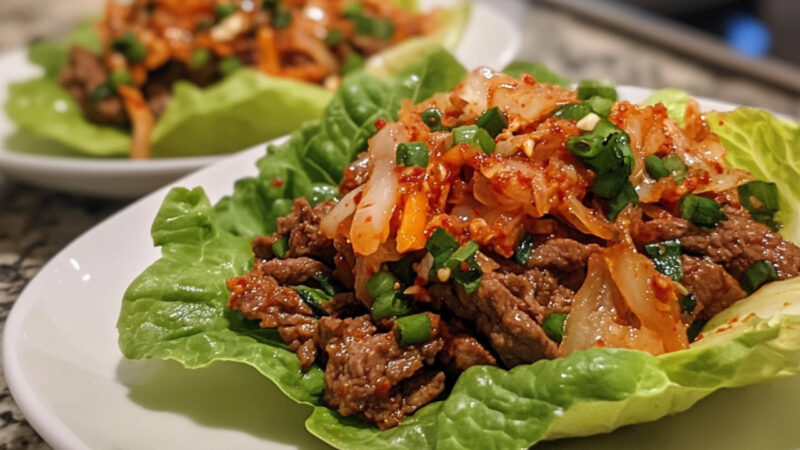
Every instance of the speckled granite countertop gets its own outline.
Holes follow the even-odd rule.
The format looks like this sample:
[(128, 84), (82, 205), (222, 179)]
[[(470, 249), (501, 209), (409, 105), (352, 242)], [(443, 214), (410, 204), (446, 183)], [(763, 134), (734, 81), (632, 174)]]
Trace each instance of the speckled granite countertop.
[[(679, 56), (572, 18), (562, 12), (545, 8), (532, 3), (517, 3), (512, 0), (491, 2), (516, 17), (523, 29), (524, 41), (520, 59), (540, 60), (555, 71), (572, 78), (609, 78), (619, 83), (652, 87), (674, 86), (686, 89), (697, 95), (757, 106), (800, 118), (800, 98), (769, 86), (690, 61)], [(21, 185), (0, 176), (0, 332), (11, 307), (26, 284), (51, 257), (78, 235), (128, 203), (71, 196)], [(62, 35), (77, 21), (98, 8), (102, 0), (71, 0), (67, 2), (52, 0), (1, 0), (0, 5), (0, 51), (15, 48), (37, 37)], [(42, 449), (49, 448), (28, 424), (9, 393), (3, 373), (0, 374), (0, 449)]]

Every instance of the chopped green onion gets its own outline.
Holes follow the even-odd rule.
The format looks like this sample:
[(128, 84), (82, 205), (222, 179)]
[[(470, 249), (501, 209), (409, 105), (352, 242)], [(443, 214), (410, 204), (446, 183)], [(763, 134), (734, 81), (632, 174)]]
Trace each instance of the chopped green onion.
[(219, 63), (219, 69), (221, 73), (225, 76), (231, 75), (235, 72), (244, 67), (244, 66), (240, 59), (234, 56), (233, 56), (222, 59)]
[(649, 256), (653, 259), (656, 270), (665, 275), (670, 277), (673, 281), (680, 281), (683, 277), (683, 269), (681, 261), (681, 243), (677, 238), (656, 243), (652, 243), (645, 245), (645, 250)]
[(681, 158), (675, 155), (668, 155), (662, 159), (664, 166), (670, 173), (674, 175), (674, 179), (675, 183), (680, 184), (684, 181), (688, 174), (688, 169), (685, 163), (681, 159)]
[(340, 44), (344, 41), (344, 37), (340, 30), (336, 29), (332, 29), (327, 32), (325, 39), (326, 45), (330, 47), (334, 47)]
[(281, 259), (285, 257), (288, 250), (288, 238), (284, 238), (274, 242), (271, 247), (272, 253), (276, 256)]
[(129, 85), (133, 85), (133, 79), (131, 74), (128, 70), (122, 69), (120, 70), (115, 70), (110, 73), (109, 80), (112, 86), (115, 87)]
[[(609, 148), (609, 143), (614, 135), (621, 133), (623, 132), (606, 119), (601, 119), (594, 128), (592, 132), (569, 139), (566, 143), (567, 148), (577, 157), (583, 160), (591, 160), (598, 157), (603, 151)], [(598, 167), (591, 167), (596, 170), (604, 168)]]
[(770, 262), (765, 260), (761, 260), (753, 263), (745, 272), (742, 276), (740, 283), (742, 287), (746, 292), (751, 293), (755, 292), (760, 287), (766, 283), (778, 279), (778, 275), (773, 264)]
[(395, 27), (392, 21), (387, 19), (382, 19), (376, 18), (371, 20), (370, 31), (370, 35), (382, 40), (389, 40), (394, 34)]
[(622, 187), (615, 197), (609, 200), (609, 209), (607, 217), (610, 221), (615, 221), (620, 212), (621, 212), (630, 204), (637, 204), (639, 200), (638, 195), (630, 181), (627, 181)]
[(385, 294), (394, 292), (397, 280), (393, 274), (386, 271), (374, 273), (366, 283), (366, 290), (374, 299)]
[(132, 63), (140, 63), (144, 61), (147, 55), (147, 50), (144, 45), (133, 32), (129, 31), (124, 34), (113, 41), (111, 45), (112, 49), (124, 55), (127, 60)]
[(599, 96), (595, 95), (590, 97), (586, 102), (590, 107), (593, 112), (602, 117), (607, 118), (610, 114), (614, 104), (614, 100)]
[(333, 285), (330, 278), (326, 273), (322, 272), (318, 272), (315, 274), (315, 278), (319, 283), (321, 288), (327, 295), (332, 296), (336, 293), (336, 289)]
[(374, 299), (371, 309), (371, 314), (374, 320), (378, 320), (390, 317), (398, 317), (406, 315), (411, 312), (411, 308), (407, 299), (397, 292), (393, 292), (389, 293), (385, 293)]
[(708, 322), (704, 320), (696, 320), (687, 328), (687, 335), (689, 342), (693, 342), (699, 335), (705, 325)]
[(330, 300), (330, 296), (321, 290), (301, 285), (299, 286), (293, 286), (292, 289), (295, 290), (302, 300), (318, 315), (329, 315), (328, 311), (324, 308), (323, 304)]
[(679, 300), (679, 305), (683, 313), (688, 314), (692, 314), (696, 308), (697, 300), (695, 294), (683, 295)]
[(273, 14), (272, 21), (272, 26), (277, 29), (282, 29), (287, 27), (291, 23), (292, 17), (291, 12), (287, 9), (280, 3)]
[(516, 248), (513, 257), (515, 261), (522, 265), (526, 265), (527, 261), (529, 260), (531, 255), (534, 248), (534, 236), (526, 231)]
[(621, 170), (611, 172), (599, 175), (595, 180), (592, 186), (592, 191), (599, 196), (606, 199), (615, 197), (617, 193), (619, 193), (624, 184), (628, 181), (628, 174)]
[(662, 159), (655, 155), (651, 155), (646, 158), (645, 163), (646, 169), (651, 178), (658, 180), (665, 177), (669, 176), (670, 173), (668, 169), (666, 168)]
[(431, 323), (430, 318), (425, 312), (399, 318), (395, 322), (395, 333), (398, 337), (402, 345), (409, 345), (419, 343), (425, 341), (430, 337), (431, 331)]
[(423, 121), (428, 127), (432, 131), (442, 131), (447, 129), (442, 126), (442, 113), (438, 108), (432, 107), (423, 112), (420, 116)]
[(217, 5), (214, 11), (216, 16), (219, 21), (235, 13), (238, 9), (237, 5), (230, 3), (221, 4)]
[(98, 102), (108, 98), (116, 94), (116, 90), (110, 80), (109, 80), (96, 87), (90, 95), (90, 100), (93, 102)]
[(565, 322), (568, 314), (560, 313), (552, 313), (543, 321), (542, 326), (543, 329), (549, 338), (558, 343), (562, 341), (563, 337)]
[(410, 166), (427, 167), (429, 158), (427, 145), (423, 142), (408, 142), (398, 144), (396, 150), (396, 164), (399, 166)]
[(468, 293), (476, 291), (480, 286), (480, 280), (483, 274), (481, 269), (476, 260), (476, 255), (479, 248), (478, 244), (474, 241), (470, 241), (458, 248), (448, 259), (442, 267), (450, 270), (451, 277), (458, 284)]
[(207, 65), (211, 60), (212, 54), (208, 49), (204, 48), (196, 48), (192, 53), (189, 62), (190, 67), (195, 69), (203, 67)]
[(615, 102), (618, 98), (617, 91), (613, 85), (603, 82), (587, 80), (583, 80), (579, 85), (577, 89), (577, 95), (582, 100), (587, 100), (594, 96), (608, 99)]
[(743, 207), (749, 211), (752, 218), (757, 221), (765, 224), (775, 231), (781, 228), (781, 224), (774, 220), (774, 216), (779, 210), (778, 192), (776, 183), (758, 181), (753, 181), (738, 187), (739, 198)]
[(429, 253), (433, 256), (434, 260), (433, 268), (441, 268), (447, 260), (460, 246), (451, 233), (442, 228), (437, 228), (426, 242), (425, 246)]
[(354, 1), (345, 5), (342, 11), (343, 15), (350, 17), (363, 14), (363, 12), (361, 4), (355, 1)]
[(398, 278), (400, 282), (407, 286), (412, 286), (416, 282), (417, 274), (413, 267), (413, 260), (410, 258), (403, 258), (402, 260), (387, 263), (390, 272)]
[(351, 51), (342, 63), (340, 67), (340, 74), (345, 75), (357, 70), (364, 66), (365, 62), (364, 58), (360, 55), (354, 51)]
[(480, 116), (476, 121), (476, 125), (486, 130), (491, 137), (494, 138), (502, 132), (507, 126), (507, 122), (504, 116), (498, 107), (493, 107)]
[(577, 121), (581, 119), (592, 112), (592, 108), (586, 103), (578, 103), (576, 104), (569, 104), (559, 107), (553, 114), (554, 117), (570, 120)]
[(679, 202), (679, 209), (683, 218), (691, 222), (696, 225), (704, 227), (714, 227), (724, 217), (720, 210), (720, 204), (714, 200), (704, 197), (697, 196), (692, 194), (686, 194)]
[(486, 130), (476, 125), (460, 126), (453, 129), (453, 141), (454, 145), (464, 144), (471, 145), (477, 145), (486, 153), (490, 154), (494, 152), (495, 148), (495, 141)]

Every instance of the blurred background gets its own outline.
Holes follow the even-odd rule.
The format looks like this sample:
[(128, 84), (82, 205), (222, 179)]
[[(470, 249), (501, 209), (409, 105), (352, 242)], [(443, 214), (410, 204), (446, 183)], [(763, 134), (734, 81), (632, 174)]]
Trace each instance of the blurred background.
[[(575, 80), (583, 78), (607, 78), (617, 83), (657, 88), (671, 86), (685, 89), (696, 95), (761, 107), (797, 118), (800, 114), (800, 1), (789, 0), (570, 0), (475, 0), (491, 4), (521, 25), (524, 38), (523, 49), (518, 58), (543, 62), (555, 71)], [(76, 22), (99, 9), (104, 0), (1, 0), (0, 5), (0, 51), (22, 46), (34, 38), (63, 36)]]

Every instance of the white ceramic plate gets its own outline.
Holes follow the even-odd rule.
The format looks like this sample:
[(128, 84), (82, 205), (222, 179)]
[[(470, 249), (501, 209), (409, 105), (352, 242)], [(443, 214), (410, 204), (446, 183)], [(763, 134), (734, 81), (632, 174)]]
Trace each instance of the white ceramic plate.
[[(315, 448), (324, 446), (304, 430), (303, 424), (311, 409), (291, 402), (268, 381), (248, 366), (226, 363), (199, 370), (186, 370), (169, 361), (125, 361), (118, 350), (115, 325), (123, 294), (129, 283), (160, 255), (149, 237), (150, 224), (168, 188), (164, 188), (142, 199), (83, 235), (52, 259), (30, 283), (15, 304), (6, 324), (3, 346), (4, 371), (12, 393), (28, 419), (45, 440), (57, 449), (118, 448), (220, 449)], [(608, 435), (544, 444), (552, 448), (639, 448), (652, 446), (673, 449), (718, 448), (735, 449), (800, 447), (800, 428), (796, 424), (796, 412), (800, 399), (800, 376), (761, 385), (716, 393), (687, 412), (650, 424), (628, 427)], [(254, 163), (265, 151), (257, 147), (226, 159), (174, 183), (185, 187), (203, 186), (213, 202), (231, 191), (235, 179), (256, 174)], [(638, 88), (619, 88), (622, 98), (640, 102), (650, 91)], [(703, 100), (702, 109), (729, 110), (733, 105)]]
[[(126, 159), (106, 159), (79, 157), (62, 157), (21, 153), (13, 151), (13, 145), (7, 139), (16, 129), (0, 107), (0, 172), (9, 177), (35, 185), (75, 193), (106, 197), (129, 198), (138, 197), (182, 176), (221, 159), (227, 155), (215, 156), (155, 159), (142, 161)], [(475, 4), (469, 23), (455, 54), (466, 67), (487, 66), (501, 68), (511, 61), (518, 51), (521, 41), (521, 35), (518, 27), (500, 13), (483, 4)], [(7, 87), (10, 83), (40, 76), (40, 70), (28, 61), (24, 49), (0, 55), (0, 105), (4, 104), (7, 96)], [(450, 2), (439, 0), (425, 0), (422, 5), (432, 6)]]

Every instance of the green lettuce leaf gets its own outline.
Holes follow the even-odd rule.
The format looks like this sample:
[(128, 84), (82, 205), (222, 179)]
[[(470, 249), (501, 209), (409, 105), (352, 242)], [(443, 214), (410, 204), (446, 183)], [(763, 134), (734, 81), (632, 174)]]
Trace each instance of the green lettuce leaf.
[(549, 84), (556, 85), (563, 87), (570, 87), (571, 83), (568, 79), (561, 76), (553, 72), (543, 64), (538, 62), (512, 61), (509, 65), (504, 68), (503, 72), (513, 77), (518, 78), (524, 73), (534, 76), (537, 81)]
[[(209, 88), (201, 89), (188, 82), (175, 83), (172, 100), (154, 128), (151, 143), (153, 157), (167, 157), (229, 153), (284, 135), (301, 126), (305, 121), (320, 117), (333, 94), (318, 85), (264, 75), (251, 70), (241, 70)], [(66, 60), (69, 49), (73, 44), (84, 46), (94, 51), (100, 51), (100, 43), (90, 23), (77, 28), (64, 42), (42, 42), (34, 44), (29, 51), (30, 60), (44, 68), (44, 78), (12, 84), (5, 108), (7, 115), (25, 133), (41, 136), (81, 154), (97, 157), (121, 157), (129, 154), (130, 134), (127, 129), (95, 125), (85, 119), (78, 106), (58, 83), (57, 75)], [(469, 3), (461, 3), (440, 11), (441, 29), (433, 35), (408, 40), (370, 58), (365, 69), (373, 75), (388, 79), (441, 48), (455, 48), (466, 25), (470, 10)], [(13, 150), (21, 152), (36, 151), (47, 154), (56, 153), (47, 149), (34, 149), (29, 146), (15, 146), (13, 141), (6, 144)], [(398, 6), (411, 10), (418, 8), (415, 0), (397, 0)]]
[(641, 104), (651, 106), (661, 102), (666, 107), (669, 117), (676, 121), (681, 126), (685, 126), (685, 118), (684, 118), (686, 107), (691, 97), (687, 92), (676, 88), (667, 88), (656, 91), (651, 95)]
[(747, 170), (753, 174), (757, 179), (776, 183), (778, 187), (780, 209), (775, 216), (776, 220), (783, 224), (780, 234), (795, 242), (800, 242), (800, 224), (796, 218), (800, 209), (800, 191), (797, 187), (797, 181), (800, 177), (800, 124), (780, 119), (765, 111), (753, 108), (741, 107), (729, 113), (714, 112), (707, 114), (708, 124), (712, 131), (718, 134), (727, 151), (727, 160), (733, 166)]
[[(353, 417), (343, 417), (323, 405), (320, 396), (324, 386), (320, 368), (301, 373), (296, 358), (272, 330), (265, 330), (225, 307), (228, 294), (224, 280), (249, 270), (253, 254), (247, 246), (253, 236), (274, 231), (276, 218), (288, 211), (295, 196), (315, 197), (336, 185), (346, 164), (363, 148), (378, 116), (390, 120), (404, 95), (416, 101), (457, 84), (465, 72), (448, 54), (436, 54), (392, 82), (384, 82), (360, 73), (348, 78), (327, 109), (323, 120), (305, 125), (281, 145), (271, 147), (258, 164), (260, 175), (238, 181), (232, 194), (212, 207), (200, 188), (171, 190), (151, 228), (155, 245), (162, 246), (162, 257), (132, 283), (124, 297), (118, 325), (120, 349), (127, 358), (171, 358), (190, 368), (203, 367), (215, 361), (236, 361), (253, 366), (294, 400), (314, 407), (305, 427), (322, 440), (339, 448), (526, 448), (542, 440), (607, 432), (624, 425), (649, 421), (686, 410), (702, 398), (721, 388), (740, 386), (800, 372), (800, 278), (770, 284), (712, 319), (704, 328), (703, 337), (686, 350), (659, 356), (623, 349), (596, 348), (507, 370), (485, 366), (471, 368), (460, 376), (447, 399), (427, 405), (397, 427), (382, 431)], [(765, 146), (752, 146), (754, 153), (769, 151)]]

